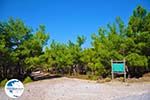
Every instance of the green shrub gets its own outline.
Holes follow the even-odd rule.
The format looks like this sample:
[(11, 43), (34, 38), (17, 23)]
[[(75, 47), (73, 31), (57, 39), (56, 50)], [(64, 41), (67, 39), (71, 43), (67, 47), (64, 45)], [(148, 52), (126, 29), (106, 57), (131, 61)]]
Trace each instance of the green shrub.
[(8, 80), (9, 79), (5, 79), (0, 82), (0, 87), (4, 87)]
[(23, 83), (25, 83), (23, 84), (29, 83), (34, 81), (28, 76), (24, 79)]

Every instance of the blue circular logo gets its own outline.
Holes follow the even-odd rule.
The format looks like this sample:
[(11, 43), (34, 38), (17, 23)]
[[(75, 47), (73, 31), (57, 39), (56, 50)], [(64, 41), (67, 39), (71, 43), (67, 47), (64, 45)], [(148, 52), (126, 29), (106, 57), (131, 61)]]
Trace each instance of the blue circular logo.
[(24, 90), (24, 86), (21, 81), (20, 81), (17, 79), (12, 79), (8, 81), (5, 85), (5, 91), (7, 95), (11, 98), (16, 98), (22, 95), (22, 94)]

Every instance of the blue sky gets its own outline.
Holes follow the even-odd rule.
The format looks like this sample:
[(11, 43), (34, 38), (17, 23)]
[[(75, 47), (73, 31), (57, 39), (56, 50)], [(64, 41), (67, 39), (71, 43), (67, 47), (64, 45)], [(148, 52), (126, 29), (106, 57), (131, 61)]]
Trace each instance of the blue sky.
[(120, 16), (126, 24), (128, 20), (130, 15), (131, 15), (133, 10), (135, 9), (137, 5), (141, 5), (149, 11), (150, 11), (150, 0), (0, 0), (0, 20), (3, 21), (7, 20), (10, 16), (22, 19), (27, 25), (32, 27), (35, 29), (39, 26), (37, 25), (44, 24), (46, 27), (46, 31), (51, 34), (50, 35), (50, 40), (55, 39), (55, 40), (60, 42), (65, 43), (69, 40), (75, 42), (76, 38), (79, 35), (83, 35), (87, 37), (86, 42), (83, 47), (89, 47), (90, 45), (91, 40), (90, 38), (91, 34), (97, 32), (98, 28), (101, 26), (105, 26), (108, 24), (106, 23), (111, 23), (115, 21), (116, 16)]

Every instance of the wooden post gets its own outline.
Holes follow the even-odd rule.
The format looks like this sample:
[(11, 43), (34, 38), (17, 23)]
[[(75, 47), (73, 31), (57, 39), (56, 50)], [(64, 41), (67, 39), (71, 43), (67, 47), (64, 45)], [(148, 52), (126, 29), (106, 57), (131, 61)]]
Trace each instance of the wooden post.
[(126, 70), (125, 67), (126, 69), (125, 59), (124, 60), (124, 81), (126, 81)]
[(113, 60), (111, 58), (111, 69), (112, 77), (112, 81), (114, 78), (113, 67)]

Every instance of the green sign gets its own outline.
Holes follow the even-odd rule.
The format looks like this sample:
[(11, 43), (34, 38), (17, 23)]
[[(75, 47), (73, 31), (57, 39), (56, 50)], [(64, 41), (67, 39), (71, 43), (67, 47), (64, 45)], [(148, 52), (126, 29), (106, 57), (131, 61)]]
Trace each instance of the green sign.
[(112, 71), (115, 72), (124, 72), (125, 69), (123, 68), (125, 68), (124, 63), (113, 63), (112, 66)]

